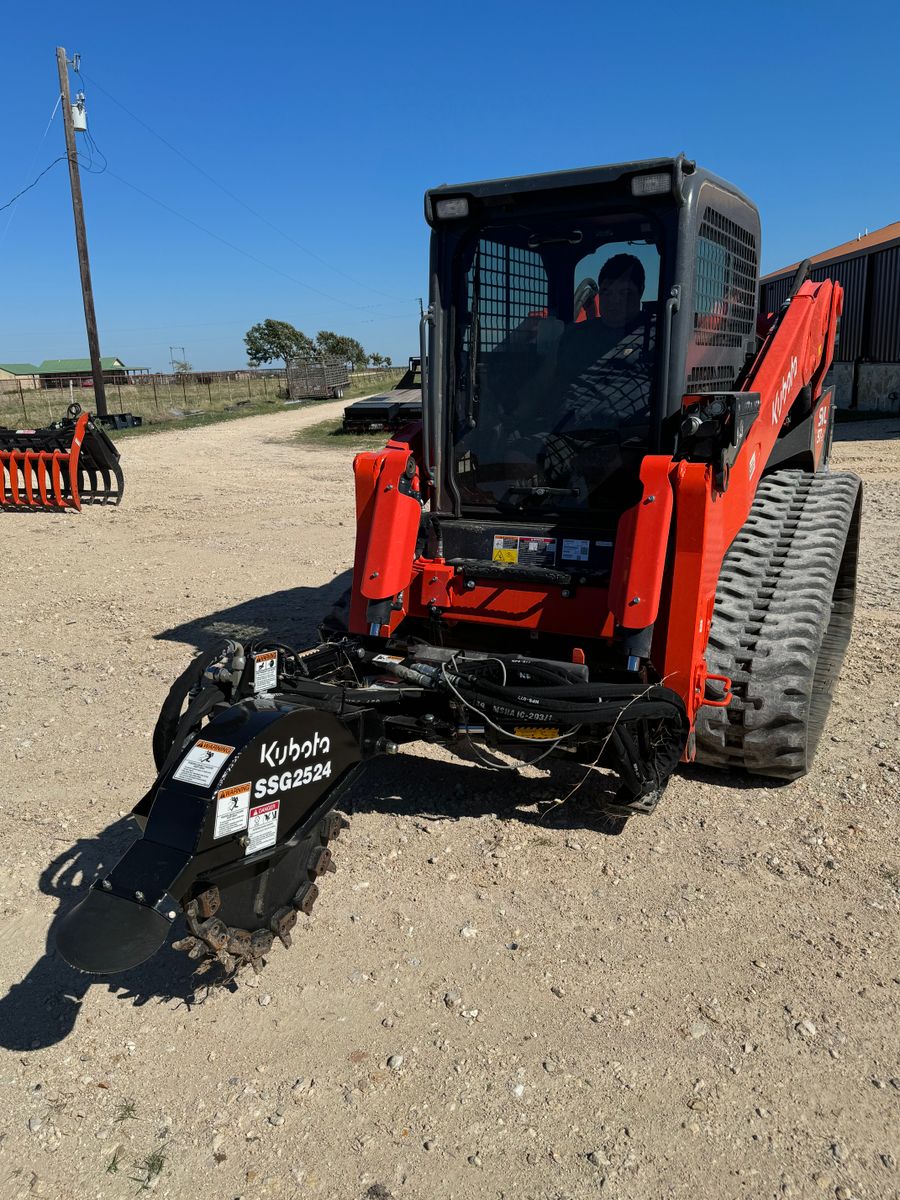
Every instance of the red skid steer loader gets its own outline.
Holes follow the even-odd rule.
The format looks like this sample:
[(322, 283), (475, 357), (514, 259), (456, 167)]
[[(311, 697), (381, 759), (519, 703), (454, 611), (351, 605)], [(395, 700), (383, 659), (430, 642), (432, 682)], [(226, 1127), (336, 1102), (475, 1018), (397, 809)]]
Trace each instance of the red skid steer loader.
[(319, 645), (299, 652), (274, 641), (230, 642), (194, 660), (165, 701), (153, 736), (158, 778), (134, 810), (142, 835), (60, 923), (57, 946), (73, 966), (98, 974), (132, 967), (155, 952), (183, 911), (188, 934), (175, 944), (204, 966), (258, 968), (276, 937), (287, 945), (299, 914), (310, 912), (322, 875), (334, 869), (329, 843), (347, 822), (335, 806), (370, 758), (418, 740), (468, 748), (487, 764), (575, 762), (610, 834), (653, 812), (679, 763), (694, 761), (791, 781), (810, 769), (850, 634), (862, 493), (857, 476), (828, 470), (835, 407), (827, 379), (842, 302), (838, 284), (809, 282), (801, 267), (783, 310), (757, 324), (760, 230), (757, 208), (733, 186), (682, 156), (438, 188), (425, 194), (425, 216), (431, 227), (430, 303), (422, 321), (423, 419), (393, 435), (384, 449), (355, 458), (357, 532), (353, 584), (345, 609), (324, 621)]

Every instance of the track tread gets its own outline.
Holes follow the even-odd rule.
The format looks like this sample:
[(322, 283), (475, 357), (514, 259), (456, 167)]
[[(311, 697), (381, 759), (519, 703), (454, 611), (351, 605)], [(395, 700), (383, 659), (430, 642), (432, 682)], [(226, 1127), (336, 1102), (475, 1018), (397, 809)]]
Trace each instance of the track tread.
[(707, 652), (708, 671), (732, 678), (734, 698), (725, 709), (702, 707), (696, 723), (696, 760), (706, 765), (733, 768), (784, 779), (794, 779), (809, 771), (850, 635), (855, 587), (861, 481), (852, 472), (811, 474), (779, 470), (761, 481), (746, 521), (725, 556), (718, 584)]

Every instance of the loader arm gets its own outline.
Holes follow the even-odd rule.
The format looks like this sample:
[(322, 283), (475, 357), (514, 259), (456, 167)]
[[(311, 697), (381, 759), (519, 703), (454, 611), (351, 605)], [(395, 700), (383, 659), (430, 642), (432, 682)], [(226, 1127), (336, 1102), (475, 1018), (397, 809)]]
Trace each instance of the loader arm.
[[(759, 397), (759, 413), (747, 429), (725, 478), (717, 486), (711, 464), (683, 460), (673, 464), (671, 475), (676, 513), (669, 621), (657, 625), (655, 643), (668, 685), (683, 697), (692, 721), (705, 699), (707, 671), (705, 656), (716, 589), (724, 556), (746, 520), (759, 484), (771, 462), (788, 423), (796, 417), (796, 430), (802, 434), (814, 471), (824, 465), (832, 420), (833, 392), (823, 389), (823, 380), (833, 358), (836, 324), (842, 308), (843, 292), (839, 284), (805, 282), (789, 302), (765, 339), (741, 391)], [(685, 413), (689, 416), (699, 401), (709, 401), (709, 397), (685, 397)], [(811, 406), (803, 414), (794, 412), (807, 388)]]

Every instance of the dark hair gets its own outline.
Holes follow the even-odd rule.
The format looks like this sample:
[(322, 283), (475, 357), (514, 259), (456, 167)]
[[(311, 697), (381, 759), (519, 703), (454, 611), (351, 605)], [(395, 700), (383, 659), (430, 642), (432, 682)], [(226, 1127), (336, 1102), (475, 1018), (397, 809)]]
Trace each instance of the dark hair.
[(642, 296), (644, 291), (645, 281), (645, 272), (642, 264), (636, 256), (624, 252), (613, 256), (604, 263), (598, 275), (598, 288), (609, 282), (615, 281), (629, 276), (633, 278)]

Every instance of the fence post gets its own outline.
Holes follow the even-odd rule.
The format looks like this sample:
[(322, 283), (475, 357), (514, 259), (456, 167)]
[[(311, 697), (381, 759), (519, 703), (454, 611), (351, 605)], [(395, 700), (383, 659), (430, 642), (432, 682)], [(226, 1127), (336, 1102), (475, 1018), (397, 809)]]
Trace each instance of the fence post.
[(263, 375), (264, 394), (264, 398), (267, 398), (267, 379), (266, 375)]
[(184, 374), (181, 377), (181, 382), (183, 394), (183, 402), (186, 408), (187, 403), (186, 398), (186, 384)]
[(151, 380), (153, 391), (154, 402), (158, 412), (159, 410), (159, 403), (157, 394), (156, 381), (154, 377)]
[(118, 382), (116, 386), (120, 409), (120, 415), (123, 411), (123, 405), (121, 391), (121, 386)]
[(24, 395), (24, 391), (20, 380), (17, 380), (17, 386), (18, 388), (20, 401), (22, 405), (24, 419), (27, 425), (28, 419), (28, 415)]
[(211, 381), (208, 378), (207, 382), (208, 398), (208, 403), (211, 410), (212, 408)]

